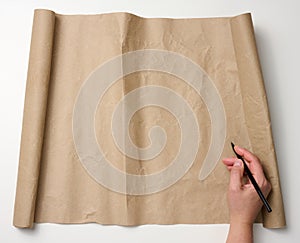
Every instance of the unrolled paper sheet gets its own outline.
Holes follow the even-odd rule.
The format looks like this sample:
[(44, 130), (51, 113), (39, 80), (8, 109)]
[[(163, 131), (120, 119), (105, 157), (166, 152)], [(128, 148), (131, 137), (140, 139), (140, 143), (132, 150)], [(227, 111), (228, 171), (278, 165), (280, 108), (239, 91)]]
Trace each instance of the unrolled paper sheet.
[(223, 157), (233, 156), (230, 145), (232, 141), (253, 151), (261, 160), (267, 177), (273, 186), (268, 199), (274, 211), (269, 214), (263, 209), (256, 221), (269, 228), (279, 228), (285, 226), (285, 220), (276, 159), (272, 138), (267, 102), (256, 48), (253, 28), (250, 13), (234, 17), (179, 19), (157, 18), (143, 18), (127, 13), (116, 13), (92, 15), (61, 15), (48, 10), (35, 10), (25, 102), (14, 219), (14, 225), (18, 227), (32, 227), (34, 222), (73, 223), (97, 222), (103, 224), (129, 225), (186, 223), (191, 224), (228, 223), (229, 215), (226, 197), (229, 175), (220, 161)]

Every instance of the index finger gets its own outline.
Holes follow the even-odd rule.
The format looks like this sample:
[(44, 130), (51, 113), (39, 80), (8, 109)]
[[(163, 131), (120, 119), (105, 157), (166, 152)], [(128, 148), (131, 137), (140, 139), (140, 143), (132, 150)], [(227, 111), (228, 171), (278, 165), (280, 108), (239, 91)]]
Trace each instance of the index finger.
[(249, 168), (255, 178), (260, 180), (264, 178), (266, 178), (265, 177), (262, 166), (258, 157), (246, 149), (238, 146), (235, 146), (235, 151), (240, 155), (248, 162), (249, 162)]

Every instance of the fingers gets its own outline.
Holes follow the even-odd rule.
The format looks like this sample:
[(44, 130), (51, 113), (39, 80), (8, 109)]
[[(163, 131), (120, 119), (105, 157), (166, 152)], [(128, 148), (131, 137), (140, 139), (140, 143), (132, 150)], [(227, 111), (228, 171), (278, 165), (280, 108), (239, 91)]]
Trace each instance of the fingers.
[(244, 148), (242, 148), (236, 145), (234, 148), (235, 151), (245, 159), (250, 162), (252, 162), (259, 161), (259, 160), (256, 156), (246, 149)]
[(238, 158), (226, 158), (222, 159), (224, 165), (227, 167), (228, 171), (231, 171), (232, 168), (234, 163), (237, 159)]
[(226, 158), (222, 159), (223, 164), (226, 166), (229, 171), (231, 171), (232, 168), (234, 163), (237, 159), (238, 158)]
[[(234, 163), (237, 159), (236, 157), (231, 157), (229, 158), (223, 158), (222, 160), (224, 165), (226, 165), (228, 170), (231, 171), (231, 169)], [(247, 166), (249, 166), (249, 163), (246, 161)]]
[(224, 164), (228, 166), (232, 166), (237, 159), (236, 157), (233, 157), (229, 158), (225, 158), (222, 160)]
[(230, 184), (229, 186), (230, 190), (235, 191), (237, 191), (241, 190), (243, 183), (242, 181), (243, 177), (243, 173), (244, 169), (243, 166), (242, 161), (238, 160), (236, 160), (233, 165), (231, 169), (230, 178)]
[(265, 178), (264, 174), (263, 169), (259, 160), (255, 155), (246, 149), (242, 148), (238, 146), (235, 146), (235, 151), (245, 159), (245, 160), (250, 163), (248, 164), (249, 168), (252, 173), (256, 178), (257, 179), (263, 179)]

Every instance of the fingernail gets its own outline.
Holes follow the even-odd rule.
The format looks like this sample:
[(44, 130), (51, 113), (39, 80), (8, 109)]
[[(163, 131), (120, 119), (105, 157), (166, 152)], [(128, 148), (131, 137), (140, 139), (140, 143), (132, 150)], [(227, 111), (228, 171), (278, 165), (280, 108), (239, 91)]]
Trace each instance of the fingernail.
[(240, 163), (242, 162), (238, 160), (234, 162), (234, 166), (236, 167), (240, 167), (242, 164)]

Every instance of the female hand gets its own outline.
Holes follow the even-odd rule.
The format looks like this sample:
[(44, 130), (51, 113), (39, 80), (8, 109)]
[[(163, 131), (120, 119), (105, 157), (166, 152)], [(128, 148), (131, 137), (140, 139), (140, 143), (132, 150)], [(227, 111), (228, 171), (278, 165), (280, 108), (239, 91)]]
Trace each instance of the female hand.
[[(230, 230), (227, 242), (252, 242), (252, 226), (263, 204), (258, 195), (254, 187), (249, 180), (245, 182), (243, 177), (244, 173), (244, 167), (242, 161), (235, 158), (226, 158), (222, 160), (230, 172), (230, 181), (228, 193), (228, 202), (230, 214)], [(264, 174), (263, 169), (259, 160), (254, 154), (245, 149), (235, 146), (235, 151), (243, 157), (265, 197), (268, 195), (271, 189), (271, 185), (266, 178)], [(237, 238), (243, 235), (249, 237), (246, 239)], [(240, 232), (245, 230), (248, 232)]]

